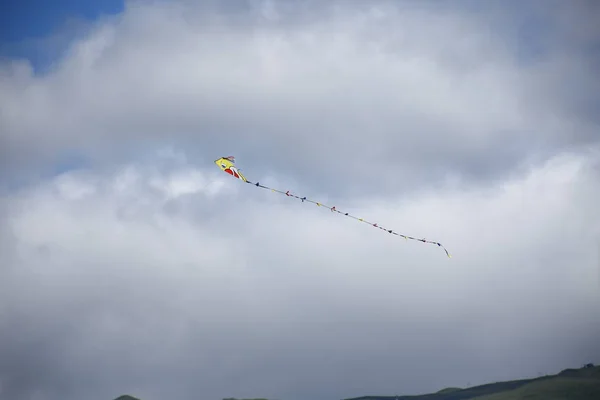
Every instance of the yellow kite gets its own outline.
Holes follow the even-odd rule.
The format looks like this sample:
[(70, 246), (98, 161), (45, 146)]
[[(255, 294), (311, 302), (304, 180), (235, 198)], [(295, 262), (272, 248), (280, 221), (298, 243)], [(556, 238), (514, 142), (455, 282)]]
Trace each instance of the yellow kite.
[(222, 157), (215, 161), (215, 165), (216, 164), (225, 172), (231, 175), (236, 178), (240, 179), (245, 182), (248, 182), (244, 176), (234, 165), (234, 161), (235, 161), (233, 156), (226, 157)]
[(215, 161), (215, 163), (220, 169), (236, 178), (248, 183), (253, 184), (254, 186), (270, 190), (291, 197), (301, 200), (303, 202), (309, 202), (328, 209), (332, 212), (335, 212), (365, 223), (394, 235), (399, 236), (408, 240), (413, 240), (436, 245), (440, 247), (445, 251), (446, 255), (450, 258), (451, 256), (444, 246), (438, 242), (418, 238), (401, 234), (378, 225), (377, 223), (373, 223), (361, 218), (356, 217), (348, 213), (338, 210), (335, 206), (331, 207), (325, 205), (319, 202), (316, 202), (305, 197), (300, 197), (288, 191), (283, 191), (267, 187), (257, 182), (255, 183), (248, 181), (246, 178), (234, 164), (235, 160), (233, 156), (226, 157), (222, 157)]

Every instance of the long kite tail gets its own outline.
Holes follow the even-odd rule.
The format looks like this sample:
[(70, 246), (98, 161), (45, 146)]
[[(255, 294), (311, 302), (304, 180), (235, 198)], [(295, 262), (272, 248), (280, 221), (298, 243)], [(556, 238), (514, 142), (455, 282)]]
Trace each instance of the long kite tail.
[(444, 250), (449, 259), (451, 256), (445, 247), (441, 243), (437, 242), (401, 234), (389, 229), (387, 229), (375, 223), (370, 222), (362, 218), (356, 217), (346, 212), (343, 212), (335, 208), (335, 206), (331, 207), (304, 197), (297, 196), (289, 191), (283, 191), (262, 185), (258, 182), (255, 183), (247, 180), (245, 182), (253, 185), (257, 187), (265, 189), (291, 197), (301, 200), (303, 202), (307, 202), (315, 204), (320, 207), (324, 207), (332, 211), (365, 223), (394, 235), (399, 236), (408, 240), (413, 240), (436, 245)]

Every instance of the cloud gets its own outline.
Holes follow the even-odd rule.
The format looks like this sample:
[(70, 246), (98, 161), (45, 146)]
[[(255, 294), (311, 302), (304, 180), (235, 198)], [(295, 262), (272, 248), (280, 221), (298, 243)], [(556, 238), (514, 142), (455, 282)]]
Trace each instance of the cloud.
[[(554, 371), (599, 358), (598, 335), (600, 216), (594, 203), (600, 194), (597, 117), (590, 111), (599, 82), (593, 68), (595, 53), (583, 51), (598, 38), (582, 6), (561, 14), (539, 14), (540, 2), (526, 13), (541, 19), (527, 26), (505, 2), (454, 10), (423, 2), (388, 3), (252, 2), (239, 5), (131, 2), (123, 14), (96, 22), (46, 74), (34, 74), (26, 60), (10, 60), (0, 65), (0, 154), (3, 185), (0, 200), (0, 394), (11, 399), (110, 399), (126, 391), (144, 399), (246, 396), (328, 399), (375, 393), (417, 393)], [(438, 247), (399, 239), (319, 208), (235, 182), (213, 166), (212, 160), (232, 153), (249, 178), (317, 199), (401, 232), (442, 242), (455, 256), (449, 261)], [(76, 168), (54, 172), (69, 156), (82, 161)], [(515, 49), (523, 27), (528, 28), (528, 48)]]
[(16, 251), (2, 272), (3, 314), (2, 379), (4, 394), (15, 399), (26, 398), (27, 390), (40, 390), (51, 399), (65, 395), (103, 399), (129, 390), (151, 399), (169, 395), (180, 398), (266, 395), (283, 398), (328, 398), (378, 392), (422, 392), (443, 386), (522, 376), (540, 370), (547, 373), (600, 355), (594, 339), (600, 330), (596, 249), (600, 235), (599, 219), (592, 202), (599, 194), (596, 154), (589, 158), (567, 155), (491, 191), (431, 193), (415, 199), (367, 199), (355, 211), (410, 231), (445, 239), (455, 257), (448, 261), (439, 248), (388, 236), (335, 215), (267, 193), (248, 198), (228, 177), (215, 176), (218, 192), (199, 187), (173, 194), (173, 187), (193, 187), (194, 182), (210, 182), (206, 173), (181, 166), (162, 172), (131, 164), (114, 174), (71, 172), (6, 199), (12, 213), (8, 229), (13, 233)]
[[(533, 147), (543, 160), (565, 145), (588, 144), (596, 131), (588, 116), (573, 115), (564, 104), (570, 86), (580, 89), (569, 94), (568, 103), (591, 104), (599, 82), (593, 68), (561, 46), (523, 67), (519, 61), (519, 53), (509, 46), (515, 43), (489, 29), (489, 24), (504, 20), (499, 13), (463, 13), (459, 10), (438, 11), (431, 5), (378, 3), (366, 8), (344, 3), (305, 9), (286, 3), (261, 3), (248, 11), (217, 10), (185, 4), (132, 2), (122, 15), (99, 22), (88, 36), (77, 38), (52, 73), (35, 77), (27, 63), (15, 61), (4, 66), (0, 103), (5, 111), (2, 126), (5, 136), (2, 157), (5, 166), (25, 167), (24, 161), (34, 157), (50, 163), (69, 149), (99, 162), (121, 156), (120, 161), (158, 144), (187, 146), (198, 159), (209, 159), (225, 148), (255, 166), (259, 174), (276, 164), (282, 173), (307, 176), (329, 185), (338, 183), (340, 167), (349, 175), (391, 191), (434, 179), (443, 181), (448, 173), (456, 173), (468, 180), (502, 176), (528, 160)], [(260, 14), (265, 8), (281, 14), (277, 20)], [(359, 191), (340, 184), (339, 190)]]

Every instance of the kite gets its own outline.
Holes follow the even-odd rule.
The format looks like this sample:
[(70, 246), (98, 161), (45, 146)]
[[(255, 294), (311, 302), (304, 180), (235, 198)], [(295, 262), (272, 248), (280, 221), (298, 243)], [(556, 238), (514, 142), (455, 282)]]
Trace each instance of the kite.
[(362, 218), (356, 217), (346, 212), (340, 211), (334, 206), (331, 207), (304, 197), (297, 196), (289, 191), (284, 191), (272, 188), (262, 185), (258, 182), (255, 183), (248, 180), (234, 164), (235, 160), (233, 156), (226, 157), (222, 157), (214, 161), (217, 166), (223, 171), (240, 180), (246, 183), (251, 184), (257, 187), (265, 189), (301, 200), (303, 202), (308, 202), (328, 209), (332, 212), (335, 212), (380, 229), (389, 233), (403, 238), (407, 240), (412, 240), (436, 245), (444, 250), (449, 259), (451, 256), (445, 247), (439, 242), (423, 239), (401, 234), (389, 229), (383, 227), (375, 223), (370, 222)]

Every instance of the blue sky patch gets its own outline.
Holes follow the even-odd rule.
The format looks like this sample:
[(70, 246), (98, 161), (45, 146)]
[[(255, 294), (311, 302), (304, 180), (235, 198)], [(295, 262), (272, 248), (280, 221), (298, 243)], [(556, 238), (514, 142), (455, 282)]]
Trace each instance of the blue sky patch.
[(36, 72), (44, 71), (61, 53), (73, 37), (83, 30), (86, 24), (95, 20), (103, 15), (118, 14), (124, 10), (124, 0), (56, 0), (52, 2), (40, 0), (23, 0), (18, 2), (3, 2), (0, 6), (0, 58), (26, 58), (31, 62)]

